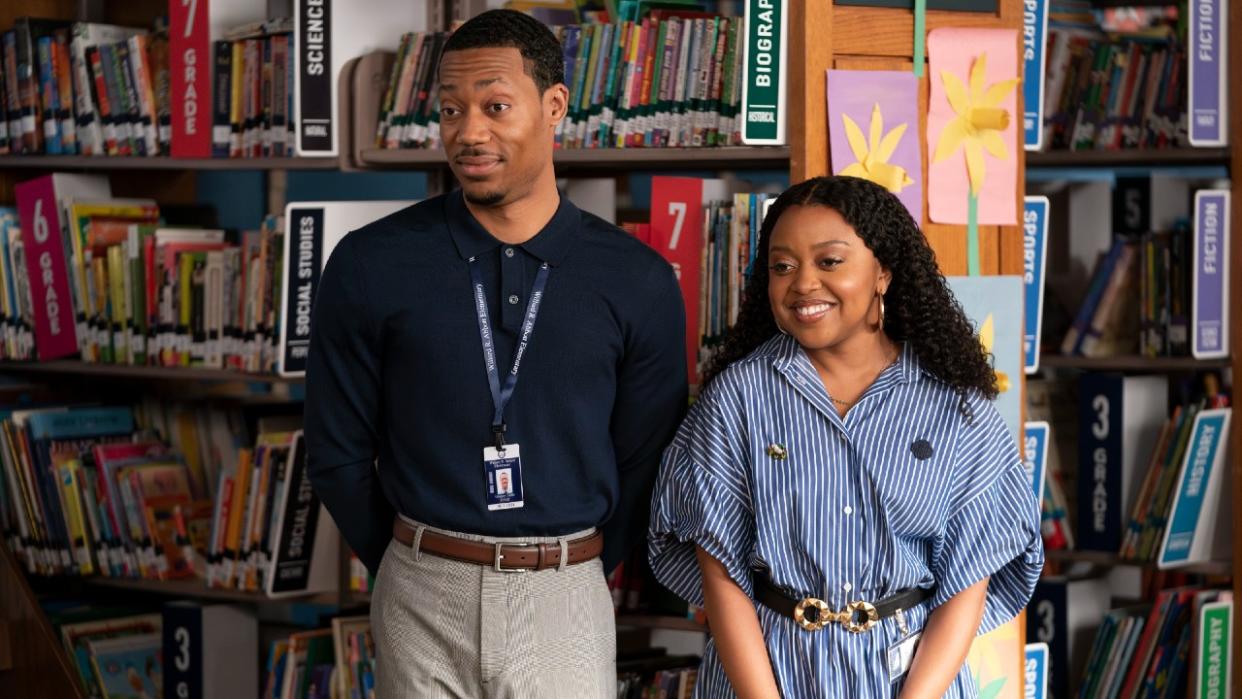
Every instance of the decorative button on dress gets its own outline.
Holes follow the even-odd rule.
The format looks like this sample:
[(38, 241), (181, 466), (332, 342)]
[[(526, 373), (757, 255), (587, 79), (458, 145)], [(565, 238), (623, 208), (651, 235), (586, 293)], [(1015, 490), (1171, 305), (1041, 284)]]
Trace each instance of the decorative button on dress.
[[(696, 543), (718, 560), (743, 591), (753, 595), (751, 571), (763, 571), (792, 598), (817, 597), (836, 610), (856, 600), (874, 602), (910, 587), (936, 588), (932, 597), (903, 615), (908, 631), (919, 631), (933, 609), (985, 577), (991, 576), (980, 634), (1013, 618), (1028, 602), (1043, 564), (1039, 509), (1012, 435), (992, 403), (973, 391), (964, 394), (971, 418), (962, 413), (960, 393), (922, 369), (908, 344), (842, 419), (836, 412), (813, 365), (793, 338), (780, 334), (714, 379), (691, 409), (664, 456), (653, 501), (648, 554), (655, 575), (664, 585), (693, 604), (703, 605), (701, 578), (694, 551)], [(864, 633), (854, 634), (835, 623), (813, 633), (800, 628), (792, 619), (757, 604), (758, 616), (781, 695), (792, 699), (896, 696), (901, 684), (889, 680), (886, 650), (906, 636), (893, 616)], [(709, 639), (694, 696), (713, 698), (734, 696), (713, 644)], [(945, 697), (973, 697), (978, 694), (968, 669), (963, 667)]]

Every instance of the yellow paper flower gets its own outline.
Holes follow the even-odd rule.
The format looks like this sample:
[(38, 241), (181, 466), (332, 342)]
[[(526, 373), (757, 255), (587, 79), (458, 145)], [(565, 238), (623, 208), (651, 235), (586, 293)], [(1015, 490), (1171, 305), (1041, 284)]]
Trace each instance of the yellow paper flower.
[(942, 71), (941, 76), (949, 103), (957, 116), (942, 130), (932, 162), (939, 162), (952, 155), (964, 145), (972, 195), (978, 195), (984, 181), (985, 173), (984, 148), (997, 159), (1006, 160), (1008, 155), (1000, 132), (1009, 127), (1010, 113), (999, 106), (1021, 80), (1016, 78), (999, 82), (985, 88), (986, 54), (980, 54), (971, 68), (969, 92), (962, 84), (959, 78), (949, 71)]
[[(992, 354), (994, 345), (995, 335), (993, 315), (989, 314), (986, 318), (980, 330), (979, 338), (984, 350), (988, 354)], [(1008, 391), (1010, 387), (1010, 382), (1006, 373), (1001, 371), (995, 371), (999, 393), (1004, 393)]]
[(842, 113), (847, 139), (856, 161), (841, 171), (839, 175), (856, 177), (869, 180), (884, 187), (894, 194), (899, 193), (904, 187), (912, 185), (913, 181), (904, 168), (887, 162), (894, 152), (907, 128), (905, 123), (899, 125), (887, 134), (883, 134), (883, 119), (878, 101), (872, 111), (870, 125), (870, 138), (866, 139), (857, 124), (847, 115)]

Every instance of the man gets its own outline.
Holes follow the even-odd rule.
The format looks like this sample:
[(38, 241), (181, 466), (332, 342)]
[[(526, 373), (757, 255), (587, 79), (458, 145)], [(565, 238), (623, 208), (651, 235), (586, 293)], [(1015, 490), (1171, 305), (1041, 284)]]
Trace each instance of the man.
[(685, 408), (684, 312), (673, 270), (656, 253), (604, 221), (577, 209), (557, 192), (552, 160), (554, 131), (569, 106), (560, 46), (547, 28), (520, 12), (492, 10), (466, 23), (446, 43), (439, 68), (442, 142), (462, 189), (421, 203), (349, 234), (331, 254), (314, 310), (305, 413), (309, 477), (349, 544), (377, 579), (370, 609), (377, 651), (377, 689), (380, 697), (614, 697), (616, 630), (604, 577), (634, 545), (646, 524), (650, 493), (660, 454)]

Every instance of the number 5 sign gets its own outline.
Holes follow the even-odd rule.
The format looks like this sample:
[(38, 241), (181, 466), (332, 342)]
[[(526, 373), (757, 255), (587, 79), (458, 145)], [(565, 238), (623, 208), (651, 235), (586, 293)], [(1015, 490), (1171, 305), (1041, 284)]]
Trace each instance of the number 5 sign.
[(701, 259), (703, 247), (703, 214), (704, 204), (711, 201), (729, 199), (726, 181), (694, 178), (657, 176), (652, 178), (651, 217), (651, 246), (668, 260), (676, 272), (682, 293), (687, 318), (686, 339), (687, 362), (690, 384), (698, 383), (697, 364), (700, 335), (699, 321), (701, 297)]

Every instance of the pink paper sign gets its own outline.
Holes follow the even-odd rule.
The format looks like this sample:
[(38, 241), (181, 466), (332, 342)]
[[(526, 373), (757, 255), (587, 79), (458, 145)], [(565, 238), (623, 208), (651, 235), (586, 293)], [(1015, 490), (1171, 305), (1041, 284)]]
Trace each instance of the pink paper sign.
[(928, 36), (930, 93), (927, 140), (929, 163), (928, 184), (929, 218), (936, 223), (967, 224), (969, 197), (973, 187), (978, 199), (978, 225), (1011, 225), (1017, 222), (1017, 168), (1019, 153), (1018, 128), (1022, 115), (1017, 112), (1018, 38), (1015, 30), (950, 28), (934, 30)]

